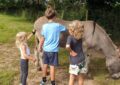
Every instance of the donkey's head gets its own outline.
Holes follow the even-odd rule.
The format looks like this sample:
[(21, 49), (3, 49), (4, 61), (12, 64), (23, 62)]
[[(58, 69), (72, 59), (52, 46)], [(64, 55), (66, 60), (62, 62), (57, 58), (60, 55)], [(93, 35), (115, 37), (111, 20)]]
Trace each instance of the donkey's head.
[(116, 79), (120, 78), (120, 48), (119, 50), (116, 46), (115, 51), (114, 53), (111, 57), (107, 58), (106, 63), (109, 71), (112, 78)]

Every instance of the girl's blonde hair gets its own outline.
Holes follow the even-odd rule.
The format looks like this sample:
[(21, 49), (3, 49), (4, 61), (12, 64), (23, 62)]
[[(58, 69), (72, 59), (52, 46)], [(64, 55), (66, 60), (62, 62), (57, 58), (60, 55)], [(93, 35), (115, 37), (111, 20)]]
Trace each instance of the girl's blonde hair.
[(20, 48), (20, 45), (23, 44), (27, 42), (27, 33), (25, 32), (20, 32), (16, 34), (16, 43), (15, 41), (17, 48)]
[(73, 21), (70, 25), (69, 23), (69, 27), (70, 35), (71, 35), (76, 39), (78, 40), (82, 38), (84, 31), (84, 24), (83, 26), (82, 22), (75, 20), (77, 21)]

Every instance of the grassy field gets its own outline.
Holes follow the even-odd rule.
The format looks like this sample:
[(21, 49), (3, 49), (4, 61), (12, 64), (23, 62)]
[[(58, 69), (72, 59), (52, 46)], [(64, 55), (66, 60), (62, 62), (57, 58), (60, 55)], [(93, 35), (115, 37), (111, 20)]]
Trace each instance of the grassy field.
[[(33, 28), (33, 23), (29, 22), (25, 19), (20, 17), (13, 16), (0, 14), (0, 46), (1, 46), (0, 49), (1, 52), (0, 53), (1, 54), (0, 57), (0, 85), (13, 85), (13, 81), (15, 81), (15, 77), (19, 77), (19, 71), (18, 67), (19, 63), (19, 59), (14, 59), (16, 56), (17, 55), (10, 52), (12, 51), (16, 51), (16, 49), (12, 46), (14, 46), (15, 38), (16, 33), (20, 31), (22, 31), (31, 32)], [(100, 85), (120, 85), (120, 80), (105, 79), (106, 75), (108, 75), (108, 72), (105, 66), (105, 59), (103, 58), (99, 58), (99, 57), (97, 58), (93, 58), (91, 59), (90, 70), (91, 73), (94, 77), (94, 81), (95, 81)], [(68, 66), (68, 54), (65, 50), (61, 48), (60, 51), (59, 56), (60, 54), (60, 62), (61, 66), (65, 67)], [(29, 41), (29, 45), (33, 46), (33, 42)], [(1, 45), (5, 46), (7, 47), (6, 48), (4, 51), (4, 46), (3, 49)], [(11, 58), (13, 58), (13, 60), (5, 58), (7, 57), (7, 56)], [(101, 56), (98, 54), (96, 55), (94, 56)], [(11, 57), (11, 55), (13, 56), (15, 57)], [(12, 50), (13, 48), (15, 50)], [(6, 50), (7, 49), (8, 47), (8, 50)], [(9, 45), (7, 46), (5, 45)], [(10, 48), (11, 50), (9, 50)]]
[(0, 43), (13, 43), (14, 42), (16, 33), (20, 31), (24, 31), (28, 32), (32, 31), (33, 27), (33, 24), (25, 20), (24, 18), (18, 17), (13, 16), (5, 15), (0, 14)]

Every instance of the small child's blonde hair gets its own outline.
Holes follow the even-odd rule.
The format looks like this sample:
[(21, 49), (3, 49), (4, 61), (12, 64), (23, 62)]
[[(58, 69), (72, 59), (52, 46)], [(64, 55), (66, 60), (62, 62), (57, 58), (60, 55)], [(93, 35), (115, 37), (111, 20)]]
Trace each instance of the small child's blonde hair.
[(27, 42), (27, 33), (25, 32), (18, 32), (16, 35), (16, 42), (15, 42), (18, 49), (22, 43), (23, 44)]
[(71, 33), (69, 34), (73, 35), (74, 38), (78, 40), (82, 38), (84, 31), (84, 24), (83, 26), (82, 22), (75, 20), (77, 21), (73, 21), (70, 25), (69, 23), (69, 30)]

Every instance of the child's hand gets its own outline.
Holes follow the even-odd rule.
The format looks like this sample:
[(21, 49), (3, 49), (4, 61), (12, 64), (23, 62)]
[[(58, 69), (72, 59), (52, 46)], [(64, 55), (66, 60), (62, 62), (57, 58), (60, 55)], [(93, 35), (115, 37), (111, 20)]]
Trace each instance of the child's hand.
[(73, 51), (72, 52), (71, 50), (70, 55), (74, 57), (77, 56), (77, 53)]
[(36, 32), (36, 29), (33, 29), (32, 32), (33, 36)]
[(32, 61), (35, 62), (36, 60), (35, 56), (34, 58), (33, 56)]
[(38, 48), (38, 52), (42, 52), (42, 48)]

